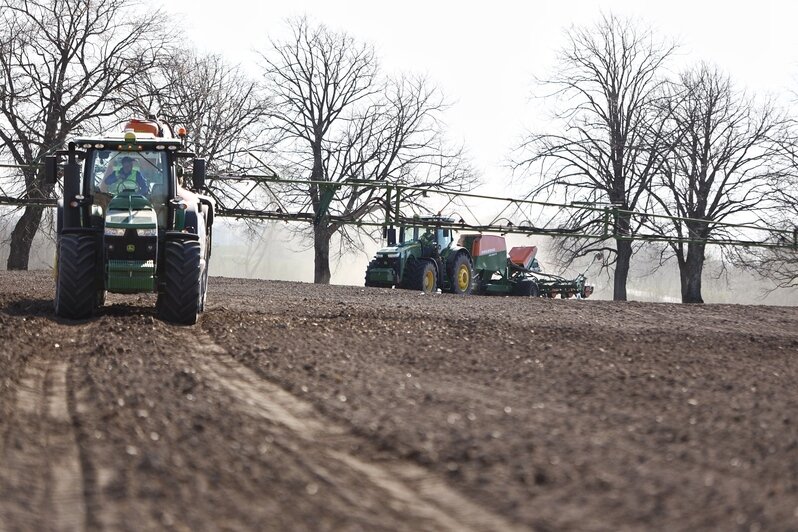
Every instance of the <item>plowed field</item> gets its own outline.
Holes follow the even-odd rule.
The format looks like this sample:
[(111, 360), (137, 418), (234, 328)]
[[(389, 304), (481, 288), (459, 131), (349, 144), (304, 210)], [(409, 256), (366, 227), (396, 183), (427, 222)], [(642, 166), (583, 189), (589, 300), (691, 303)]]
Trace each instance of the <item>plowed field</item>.
[(408, 291), (212, 278), (207, 311), (195, 327), (164, 324), (154, 316), (154, 296), (110, 297), (100, 316), (77, 323), (54, 318), (52, 279), (45, 273), (0, 272), (0, 530), (619, 530), (798, 530), (798, 308), (625, 303), (419, 294)]

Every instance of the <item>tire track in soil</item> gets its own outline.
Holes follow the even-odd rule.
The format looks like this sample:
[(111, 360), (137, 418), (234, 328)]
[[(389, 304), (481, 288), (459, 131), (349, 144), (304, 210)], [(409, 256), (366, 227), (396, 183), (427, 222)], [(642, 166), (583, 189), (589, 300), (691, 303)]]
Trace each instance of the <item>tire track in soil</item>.
[[(206, 334), (194, 334), (185, 336), (186, 351), (193, 353), (199, 369), (237, 401), (241, 410), (285, 428), (291, 437), (322, 447), (320, 452), (297, 457), (327, 485), (333, 484), (338, 491), (337, 496), (357, 504), (365, 492), (381, 492), (385, 505), (423, 524), (424, 530), (521, 530), (525, 529), (479, 506), (451, 488), (442, 480), (420, 466), (404, 460), (388, 462), (367, 461), (348, 452), (345, 445), (334, 445), (349, 436), (346, 428), (322, 417), (311, 404), (289, 393), (280, 387), (260, 377), (233, 357)], [(346, 470), (359, 479), (358, 488), (352, 488), (323, 474), (330, 464)]]
[(2, 451), (2, 467), (0, 471), (0, 483), (7, 491), (0, 501), (0, 530), (43, 530), (60, 531), (85, 530), (87, 517), (81, 461), (69, 405), (67, 380), (68, 364), (64, 361), (53, 361), (38, 355), (29, 360), (16, 391), (15, 417), (10, 423), (5, 447)]

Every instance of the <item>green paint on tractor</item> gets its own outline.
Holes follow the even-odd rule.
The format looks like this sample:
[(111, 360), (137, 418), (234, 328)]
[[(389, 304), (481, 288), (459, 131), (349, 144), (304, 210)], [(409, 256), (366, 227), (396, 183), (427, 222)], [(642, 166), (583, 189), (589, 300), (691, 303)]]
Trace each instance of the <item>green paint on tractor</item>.
[[(126, 190), (111, 198), (105, 218), (106, 253), (117, 258), (107, 260), (105, 275), (105, 285), (107, 291), (119, 293), (153, 292), (156, 288), (157, 279), (155, 265), (157, 257), (157, 236), (158, 224), (156, 211), (150, 200), (143, 195)], [(137, 243), (124, 241), (131, 238), (135, 238)], [(123, 247), (125, 252), (120, 256), (120, 251)]]
[(379, 250), (367, 267), (365, 279), (365, 286), (406, 288), (431, 293), (439, 289), (458, 294), (468, 294), (471, 290), (473, 273), (471, 256), (468, 250), (454, 242), (452, 230), (441, 226), (452, 223), (451, 219), (437, 216), (412, 219), (411, 223), (401, 227), (398, 241), (389, 241), (389, 246)]

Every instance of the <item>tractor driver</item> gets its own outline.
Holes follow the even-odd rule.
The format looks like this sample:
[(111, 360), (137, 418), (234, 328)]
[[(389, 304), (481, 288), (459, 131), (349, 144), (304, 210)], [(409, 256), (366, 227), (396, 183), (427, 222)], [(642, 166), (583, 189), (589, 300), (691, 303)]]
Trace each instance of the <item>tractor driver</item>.
[(124, 190), (134, 190), (139, 194), (149, 194), (149, 188), (146, 180), (138, 169), (133, 168), (133, 158), (125, 155), (121, 160), (121, 167), (107, 175), (100, 184), (100, 191), (112, 194), (118, 194)]
[(426, 228), (425, 232), (418, 237), (422, 247), (422, 255), (426, 256), (437, 257), (440, 250), (436, 238), (434, 230), (430, 228)]

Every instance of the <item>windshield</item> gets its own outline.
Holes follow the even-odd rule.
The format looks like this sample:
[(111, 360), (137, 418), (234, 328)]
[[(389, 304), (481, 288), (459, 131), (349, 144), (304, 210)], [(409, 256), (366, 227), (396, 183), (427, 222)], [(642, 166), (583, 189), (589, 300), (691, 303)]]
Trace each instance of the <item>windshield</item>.
[(157, 187), (165, 188), (166, 153), (161, 151), (129, 152), (121, 152), (113, 150), (98, 150), (93, 152), (90, 164), (90, 174), (93, 180), (94, 191), (116, 195), (124, 189), (131, 189), (136, 182), (136, 192), (149, 196), (154, 192), (158, 192)]
[(406, 243), (418, 240), (423, 240), (430, 244), (437, 243), (441, 250), (449, 247), (452, 241), (451, 231), (448, 229), (437, 228), (433, 226), (407, 226), (404, 230), (404, 234), (400, 243)]
[(112, 197), (126, 190), (140, 194), (148, 198), (157, 212), (160, 224), (164, 223), (166, 198), (168, 193), (167, 174), (167, 153), (162, 151), (144, 151), (134, 152), (110, 150), (97, 150), (92, 152), (89, 164), (89, 175), (92, 181), (92, 189), (98, 203), (105, 211)]
[(423, 229), (418, 227), (412, 226), (406, 226), (404, 230), (400, 243), (402, 244), (412, 242), (418, 239), (419, 235), (423, 233)]

